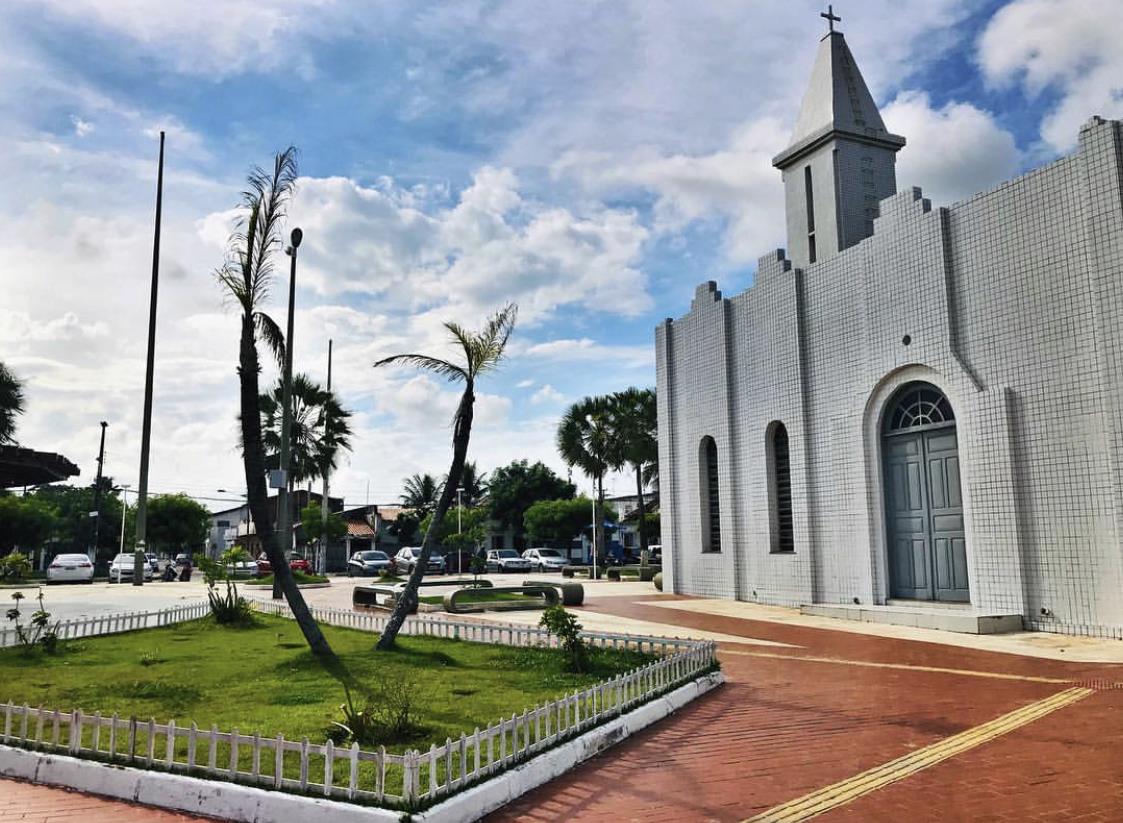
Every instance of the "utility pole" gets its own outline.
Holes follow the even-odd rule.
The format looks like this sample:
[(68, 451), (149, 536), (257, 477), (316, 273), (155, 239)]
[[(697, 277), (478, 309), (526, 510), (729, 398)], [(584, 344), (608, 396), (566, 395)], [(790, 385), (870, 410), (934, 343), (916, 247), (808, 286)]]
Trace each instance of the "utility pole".
[[(291, 392), (294, 339), (294, 313), (297, 252), (302, 239), (302, 230), (294, 227), (290, 236), (290, 246), (285, 250), (291, 257), (290, 282), (282, 393), (282, 425), (278, 476), (277, 480), (278, 500), (277, 535), (285, 563), (292, 547), (290, 502), (288, 492), (288, 475), (291, 446), (292, 407)], [(274, 599), (280, 599), (279, 570), (274, 570)]]
[(97, 550), (100, 528), (101, 506), (101, 493), (103, 470), (106, 429), (108, 425), (106, 421), (100, 421), (101, 430), (99, 452), (97, 460), (98, 468), (95, 483), (94, 511), (95, 527), (92, 547), (89, 552), (91, 564), (96, 561)]
[[(463, 490), (463, 486), (457, 486), (457, 511), (458, 533), (458, 538), (462, 536), (462, 506), (461, 497)], [(462, 545), (458, 545), (457, 555), (458, 565), (457, 573), (462, 575), (462, 553), (463, 549)]]
[(127, 492), (130, 488), (129, 485), (122, 485), (121, 489), (122, 493), (122, 512), (121, 523), (120, 544), (119, 553), (123, 553), (124, 549), (125, 529), (127, 514)]
[(151, 283), (145, 392), (135, 532), (135, 544), (133, 586), (143, 586), (145, 564), (147, 499), (153, 387), (156, 319), (159, 265), (165, 132), (161, 130), (160, 138)]
[[(322, 521), (322, 530), (320, 542), (320, 560), (318, 572), (323, 575), (326, 570), (326, 554), (328, 545), (327, 532), (327, 527), (329, 512), (329, 483), (330, 465), (325, 465), (323, 471), (323, 488), (321, 509)], [(328, 363), (327, 372), (327, 391), (330, 397), (331, 393), (332, 373), (332, 359), (333, 341), (329, 339)], [(331, 403), (325, 411), (325, 435), (330, 429), (330, 420), (328, 415)]]

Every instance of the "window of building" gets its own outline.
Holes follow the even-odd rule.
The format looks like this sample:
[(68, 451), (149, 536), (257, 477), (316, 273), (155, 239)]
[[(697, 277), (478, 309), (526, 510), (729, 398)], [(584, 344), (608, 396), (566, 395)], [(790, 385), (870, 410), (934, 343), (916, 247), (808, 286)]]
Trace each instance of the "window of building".
[(815, 216), (814, 213), (814, 196), (811, 166), (805, 166), (805, 194), (806, 204), (809, 260), (810, 264), (816, 262)]
[(701, 498), (702, 550), (706, 552), (721, 552), (720, 514), (720, 505), (717, 450), (713, 437), (707, 436), (702, 439), (700, 450), (700, 478)]
[(773, 529), (772, 552), (794, 552), (794, 523), (792, 505), (790, 452), (788, 434), (782, 422), (774, 422), (769, 429), (767, 448), (769, 464), (771, 518)]

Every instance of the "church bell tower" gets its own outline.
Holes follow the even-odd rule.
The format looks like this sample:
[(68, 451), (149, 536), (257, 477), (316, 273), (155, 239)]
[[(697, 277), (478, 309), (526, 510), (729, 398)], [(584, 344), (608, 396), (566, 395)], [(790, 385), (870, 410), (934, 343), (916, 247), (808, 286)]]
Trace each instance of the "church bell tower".
[(795, 266), (802, 267), (828, 259), (872, 234), (879, 201), (896, 193), (895, 155), (905, 144), (905, 138), (888, 132), (841, 32), (833, 28), (838, 20), (831, 7), (823, 16), (831, 27), (820, 43), (810, 81), (789, 146), (773, 159), (773, 165), (781, 170), (784, 184), (789, 257)]

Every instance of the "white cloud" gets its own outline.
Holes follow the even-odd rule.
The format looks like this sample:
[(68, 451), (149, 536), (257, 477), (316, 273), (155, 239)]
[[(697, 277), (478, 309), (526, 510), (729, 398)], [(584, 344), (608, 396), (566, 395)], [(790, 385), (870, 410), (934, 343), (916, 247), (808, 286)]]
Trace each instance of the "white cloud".
[(882, 111), (889, 131), (906, 136), (908, 142), (898, 155), (897, 168), (898, 189), (919, 185), (927, 196), (939, 205), (965, 198), (1014, 176), (1019, 169), (1020, 157), (1013, 135), (998, 124), (991, 114), (968, 103), (950, 102), (938, 109), (933, 109), (927, 92), (904, 91)]
[(71, 115), (70, 120), (74, 127), (74, 132), (76, 136), (80, 138), (85, 137), (92, 133), (95, 129), (94, 125), (90, 122), (83, 119), (75, 115)]
[(580, 363), (595, 362), (608, 363), (618, 368), (642, 368), (654, 366), (654, 345), (618, 345), (602, 344), (588, 338), (578, 339), (558, 339), (539, 343), (525, 344), (517, 340), (512, 347), (512, 356), (521, 356), (533, 361), (552, 363)]
[(545, 384), (531, 396), (531, 403), (537, 405), (549, 404), (550, 405), (558, 405), (566, 401), (565, 396), (549, 384)]
[(1123, 116), (1123, 54), (1118, 47), (1123, 38), (1123, 21), (1117, 0), (1013, 0), (996, 13), (979, 39), (978, 60), (988, 80), (1001, 88), (1019, 83), (1027, 95), (1035, 96), (1052, 89), (1060, 98), (1041, 124), (1041, 137), (1054, 151), (1067, 151), (1075, 145), (1080, 127), (1093, 113), (1113, 118)]

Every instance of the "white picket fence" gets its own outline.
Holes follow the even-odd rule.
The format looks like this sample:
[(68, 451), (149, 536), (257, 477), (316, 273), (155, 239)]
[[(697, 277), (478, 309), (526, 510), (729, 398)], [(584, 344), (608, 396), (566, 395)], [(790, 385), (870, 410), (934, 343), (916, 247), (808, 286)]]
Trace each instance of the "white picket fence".
[[(3, 704), (2, 743), (172, 772), (188, 772), (212, 778), (407, 809), (423, 807), (614, 717), (715, 667), (716, 642), (588, 631), (585, 641), (600, 648), (628, 648), (660, 654), (655, 661), (625, 674), (510, 716), (423, 752), (388, 753), (383, 746), (368, 752), (356, 744), (346, 747), (253, 734), (177, 725), (135, 718)], [(403, 626), (403, 633), (518, 646), (557, 646), (557, 639), (539, 627), (411, 617)], [(170, 624), (207, 615), (206, 603), (146, 613), (73, 622), (76, 637)], [(313, 614), (319, 622), (374, 632), (384, 627), (387, 616), (314, 607)], [(255, 607), (264, 613), (291, 616), (286, 604), (255, 600)]]
[[(205, 600), (163, 609), (145, 612), (121, 612), (58, 622), (59, 639), (66, 640), (124, 632), (170, 625), (202, 618), (209, 614), (209, 605)], [(18, 645), (18, 635), (14, 628), (0, 629), (0, 648)], [(25, 606), (21, 611), (24, 624), (28, 622), (34, 609)]]

